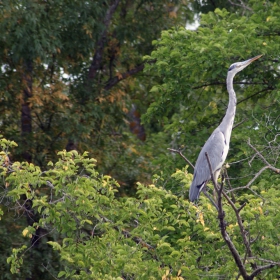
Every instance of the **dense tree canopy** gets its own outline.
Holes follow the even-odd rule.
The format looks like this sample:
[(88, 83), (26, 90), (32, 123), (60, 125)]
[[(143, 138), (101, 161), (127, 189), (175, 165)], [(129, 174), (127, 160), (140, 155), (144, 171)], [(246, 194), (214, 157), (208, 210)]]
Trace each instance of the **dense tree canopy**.
[[(56, 158), (56, 153), (63, 148), (70, 150), (74, 148), (81, 151), (88, 150), (98, 161), (101, 172), (113, 174), (126, 184), (137, 180), (138, 172), (126, 172), (128, 157), (135, 157), (132, 151), (137, 142), (130, 134), (127, 122), (131, 121), (128, 114), (133, 104), (139, 105), (139, 112), (144, 109), (138, 101), (148, 90), (149, 80), (146, 76), (141, 81), (135, 79), (134, 75), (142, 71), (144, 67), (142, 56), (152, 51), (152, 40), (159, 37), (162, 30), (169, 28), (177, 23), (184, 23), (185, 11), (184, 6), (173, 1), (102, 1), (44, 1), (5, 1), (0, 4), (1, 19), (0, 24), (0, 49), (2, 78), (0, 86), (1, 104), (1, 130), (5, 137), (12, 138), (19, 144), (19, 148), (12, 154), (14, 159), (24, 159), (44, 167), (49, 160)], [(143, 152), (143, 162), (135, 162), (135, 166), (142, 170), (141, 165), (147, 164)], [(111, 159), (118, 158), (119, 162)]]
[[(253, 14), (249, 17), (241, 17), (237, 14), (232, 14), (224, 10), (217, 10), (201, 17), (201, 25), (197, 31), (189, 31), (182, 28), (176, 28), (163, 32), (161, 38), (154, 42), (156, 49), (151, 55), (144, 58), (157, 61), (156, 64), (147, 64), (146, 71), (156, 72), (162, 79), (160, 83), (152, 87), (151, 92), (154, 99), (145, 116), (145, 121), (158, 120), (163, 124), (165, 132), (172, 137), (172, 148), (183, 148), (185, 156), (193, 161), (207, 137), (220, 122), (227, 107), (228, 97), (225, 85), (227, 69), (233, 62), (244, 60), (259, 54), (264, 54), (262, 59), (236, 76), (234, 85), (238, 101), (236, 123), (240, 125), (235, 128), (232, 136), (231, 149), (228, 159), (235, 162), (246, 158), (249, 147), (244, 143), (250, 138), (256, 143), (266, 145), (271, 141), (276, 141), (275, 137), (279, 128), (278, 122), (279, 94), (279, 40), (276, 19), (273, 15), (279, 11), (279, 6), (270, 2), (262, 3), (256, 2)], [(238, 168), (235, 171), (239, 174), (242, 169)], [(265, 142), (262, 135), (266, 135)]]
[[(0, 84), (1, 134), (0, 171), (1, 176), (0, 273), (2, 279), (264, 279), (273, 279), (279, 276), (280, 255), (279, 246), (279, 201), (280, 197), (279, 140), (280, 119), (279, 114), (279, 61), (280, 7), (278, 1), (120, 1), (31, 1), (4, 1), (0, 3), (0, 39), (1, 75)], [(206, 139), (221, 120), (227, 107), (228, 97), (225, 85), (227, 69), (233, 62), (244, 60), (263, 53), (262, 58), (236, 76), (234, 85), (238, 100), (237, 113), (223, 180), (218, 181), (224, 192), (214, 192), (210, 183), (209, 192), (217, 201), (218, 211), (203, 194), (196, 205), (186, 200), (193, 170), (180, 154), (193, 163)], [(199, 14), (199, 28), (194, 31), (186, 30), (185, 24), (192, 22), (194, 13)], [(176, 153), (166, 149), (171, 147)]]

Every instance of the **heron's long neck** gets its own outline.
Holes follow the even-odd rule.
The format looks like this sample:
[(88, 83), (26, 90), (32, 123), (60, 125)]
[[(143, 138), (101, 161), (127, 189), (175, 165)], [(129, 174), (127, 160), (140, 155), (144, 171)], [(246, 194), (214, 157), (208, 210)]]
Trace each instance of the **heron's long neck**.
[(236, 95), (233, 88), (233, 81), (234, 75), (230, 74), (227, 77), (227, 88), (229, 95), (229, 101), (227, 110), (225, 115), (220, 126), (221, 129), (225, 135), (228, 142), (230, 137), (233, 124), (235, 116), (236, 108), (236, 101), (237, 103)]

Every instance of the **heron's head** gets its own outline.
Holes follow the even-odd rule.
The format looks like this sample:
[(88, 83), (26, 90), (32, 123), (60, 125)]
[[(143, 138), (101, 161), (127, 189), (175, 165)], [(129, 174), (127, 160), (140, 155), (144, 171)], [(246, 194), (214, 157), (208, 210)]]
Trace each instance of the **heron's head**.
[(251, 63), (256, 60), (260, 58), (261, 57), (263, 56), (261, 55), (257, 55), (259, 56), (254, 57), (242, 62), (238, 62), (234, 63), (229, 67), (228, 72), (232, 72), (230, 73), (235, 74), (241, 71)]

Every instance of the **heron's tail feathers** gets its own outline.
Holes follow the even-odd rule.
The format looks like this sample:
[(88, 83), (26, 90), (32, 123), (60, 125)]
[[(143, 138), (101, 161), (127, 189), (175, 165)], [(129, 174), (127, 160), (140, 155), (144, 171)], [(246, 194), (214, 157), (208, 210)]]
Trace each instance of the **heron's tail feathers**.
[(203, 183), (199, 185), (195, 185), (193, 181), (190, 187), (189, 194), (189, 198), (191, 202), (195, 202), (194, 201), (199, 199), (200, 192), (201, 192), (205, 185), (205, 182), (203, 182)]

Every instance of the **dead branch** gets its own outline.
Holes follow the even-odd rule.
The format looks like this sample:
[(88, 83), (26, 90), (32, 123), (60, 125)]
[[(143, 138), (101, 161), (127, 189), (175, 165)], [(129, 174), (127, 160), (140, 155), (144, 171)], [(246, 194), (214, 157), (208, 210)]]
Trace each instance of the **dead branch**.
[(250, 188), (250, 187), (257, 178), (267, 169), (269, 169), (273, 171), (278, 174), (280, 174), (280, 169), (278, 169), (270, 165), (269, 166), (265, 166), (258, 171), (255, 175), (246, 185), (247, 186), (243, 186), (231, 189), (227, 191), (227, 194), (233, 192), (241, 190), (247, 189), (254, 193), (254, 195), (255, 195), (262, 198), (261, 196), (251, 189)]
[(245, 119), (233, 126), (232, 130), (233, 128), (233, 130), (244, 123), (244, 122), (248, 121), (248, 118), (245, 118)]
[(273, 90), (273, 88), (269, 88), (271, 87), (267, 88), (266, 88), (255, 93), (243, 99), (238, 101), (237, 104), (237, 105), (243, 102), (248, 100), (257, 95), (265, 92)]
[[(226, 177), (227, 185), (229, 186), (230, 190), (234, 189), (232, 188), (230, 180), (228, 175), (227, 170), (228, 169), (224, 168), (223, 173), (224, 173)], [(234, 203), (236, 202), (235, 195), (234, 197), (234, 192), (232, 192), (231, 195), (232, 198), (231, 199), (233, 202)]]
[(249, 277), (248, 279), (252, 279), (263, 271), (267, 269), (274, 268), (272, 267), (276, 266), (276, 264), (270, 264), (266, 265), (259, 267), (253, 271), (253, 272)]
[(252, 12), (254, 11), (250, 8), (251, 7), (246, 6), (242, 0), (239, 0), (240, 4), (238, 4), (230, 0), (228, 0), (230, 4), (234, 5), (232, 6), (237, 6), (243, 8), (244, 10), (248, 10)]
[[(209, 157), (207, 153), (205, 153), (206, 158), (208, 163), (211, 176), (214, 186), (216, 192), (218, 196), (217, 201), (217, 205), (218, 217), (220, 224), (220, 228), (221, 234), (231, 253), (239, 270), (241, 276), (246, 280), (251, 280), (253, 279), (264, 270), (272, 268), (277, 265), (280, 265), (279, 263), (270, 263), (266, 265), (259, 266), (255, 263), (250, 264), (253, 270), (252, 275), (248, 275), (245, 267), (246, 259), (250, 259), (254, 258), (251, 248), (251, 244), (257, 239), (251, 241), (248, 237), (247, 232), (244, 227), (242, 219), (240, 215), (241, 210), (245, 207), (246, 203), (245, 203), (238, 208), (235, 205), (228, 195), (223, 191), (223, 182), (219, 188), (218, 187), (216, 181), (214, 180), (214, 176), (211, 164)], [(244, 260), (242, 261), (241, 257), (230, 237), (227, 232), (226, 229), (225, 213), (223, 209), (222, 199), (222, 195), (224, 196), (232, 208), (234, 210), (242, 239), (244, 245), (246, 249)], [(249, 187), (253, 182), (264, 170), (269, 169), (273, 170), (277, 173), (280, 173), (280, 170), (271, 166), (259, 152), (252, 146), (255, 151), (262, 160), (268, 165), (261, 169), (249, 183), (244, 187), (240, 187), (243, 189), (245, 188), (249, 189)], [(236, 190), (237, 189), (233, 189), (228, 192)], [(247, 143), (251, 146), (250, 142)]]
[(210, 172), (212, 181), (213, 181), (214, 187), (217, 193), (218, 197), (217, 203), (218, 209), (218, 218), (220, 222), (220, 228), (221, 234), (228, 247), (231, 252), (231, 253), (240, 272), (244, 279), (249, 279), (245, 268), (241, 258), (231, 239), (226, 230), (225, 213), (223, 210), (222, 199), (223, 188), (223, 184), (222, 183), (219, 189), (218, 189), (217, 185), (214, 179), (214, 176), (211, 164), (209, 157), (207, 153), (205, 153), (209, 167)]
[[(244, 243), (246, 249), (246, 253), (245, 256), (247, 256), (252, 257), (253, 255), (251, 249), (251, 243), (247, 237), (247, 233), (243, 224), (242, 219), (240, 215), (240, 211), (245, 207), (246, 203), (243, 204), (240, 208), (236, 208), (236, 207), (229, 197), (227, 195), (224, 191), (223, 194), (224, 196), (231, 206), (235, 213), (238, 224), (243, 242), (243, 245)], [(256, 264), (252, 264), (252, 268), (255, 269), (257, 268)], [(244, 263), (245, 263), (246, 257), (245, 258), (243, 262)]]
[[(225, 213), (223, 210), (222, 199), (222, 194), (225, 194), (224, 195), (228, 201), (235, 210), (238, 215), (239, 222), (241, 223), (243, 231), (245, 232), (241, 218), (235, 206), (228, 196), (223, 192), (223, 183), (218, 189), (217, 184), (214, 179), (214, 176), (211, 164), (209, 157), (207, 153), (205, 153), (206, 158), (208, 163), (212, 181), (213, 181), (214, 187), (217, 193), (218, 197), (217, 203), (218, 213), (218, 218), (220, 222), (220, 228), (222, 236), (228, 247), (235, 261), (240, 272), (240, 273), (244, 279), (250, 279), (247, 273), (241, 258), (234, 244), (231, 239), (226, 230)], [(241, 236), (246, 236), (244, 232), (244, 235)], [(247, 241), (246, 238), (243, 240)]]
[(194, 170), (194, 165), (184, 156), (180, 150), (172, 149), (173, 148), (168, 148), (168, 150), (172, 152), (177, 153), (192, 167)]
[(271, 260), (266, 259), (257, 257), (253, 257), (248, 259), (255, 259), (263, 262), (266, 263), (272, 264), (280, 266), (280, 262), (276, 262)]
[(256, 154), (255, 153), (254, 157), (257, 156), (267, 165), (263, 167), (262, 167), (248, 183), (244, 186), (243, 186), (228, 190), (227, 193), (230, 193), (235, 191), (247, 189), (254, 193), (254, 194), (259, 197), (261, 196), (251, 189), (250, 188), (250, 187), (259, 176), (267, 169), (269, 169), (274, 172), (278, 174), (280, 174), (280, 169), (276, 168), (270, 164), (260, 152), (250, 143), (250, 139), (248, 139), (247, 144), (254, 150)]
[(259, 151), (250, 143), (250, 138), (248, 138), (247, 144), (252, 148), (261, 159), (266, 165), (271, 166), (271, 165)]

